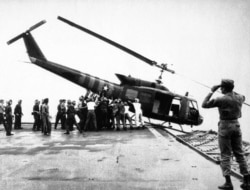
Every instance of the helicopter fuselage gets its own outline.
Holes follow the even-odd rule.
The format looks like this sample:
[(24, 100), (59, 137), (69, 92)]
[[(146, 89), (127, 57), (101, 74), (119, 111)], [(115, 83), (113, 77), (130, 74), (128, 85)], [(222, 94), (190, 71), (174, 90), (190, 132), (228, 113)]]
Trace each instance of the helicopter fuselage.
[(86, 89), (98, 94), (107, 86), (107, 90), (106, 97), (112, 99), (116, 99), (118, 98), (124, 101), (134, 101), (137, 97), (141, 104), (143, 116), (167, 122), (171, 122), (179, 124), (196, 125), (200, 125), (203, 120), (199, 113), (196, 100), (190, 98), (186, 96), (179, 95), (171, 92), (165, 87), (159, 84), (139, 79), (128, 77), (117, 74), (118, 78), (121, 80), (121, 84), (116, 84), (82, 72), (47, 60), (40, 49), (30, 32), (30, 31), (44, 23), (44, 21), (35, 25), (28, 30), (9, 41), (8, 44), (12, 43), (18, 39), (23, 38), (30, 59), (32, 63), (83, 87)]

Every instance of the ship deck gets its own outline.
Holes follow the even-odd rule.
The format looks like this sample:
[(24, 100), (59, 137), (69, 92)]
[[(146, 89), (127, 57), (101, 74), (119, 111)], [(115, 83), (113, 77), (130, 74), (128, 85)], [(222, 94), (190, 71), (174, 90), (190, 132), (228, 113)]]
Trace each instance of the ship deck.
[[(189, 190), (208, 190), (215, 189), (224, 182), (219, 166), (181, 143), (173, 136), (163, 130), (149, 126), (143, 130), (111, 131), (87, 132), (80, 134), (75, 130), (69, 135), (65, 135), (63, 130), (53, 130), (50, 136), (45, 136), (38, 132), (31, 131), (32, 124), (25, 124), (22, 130), (15, 130), (13, 136), (5, 136), (5, 132), (1, 127), (0, 138), (0, 161), (1, 165), (0, 174), (0, 189), (21, 190), (26, 190), (30, 189), (43, 190), (99, 189), (106, 190), (148, 189)], [(237, 177), (232, 178), (235, 190), (239, 189), (241, 182)]]

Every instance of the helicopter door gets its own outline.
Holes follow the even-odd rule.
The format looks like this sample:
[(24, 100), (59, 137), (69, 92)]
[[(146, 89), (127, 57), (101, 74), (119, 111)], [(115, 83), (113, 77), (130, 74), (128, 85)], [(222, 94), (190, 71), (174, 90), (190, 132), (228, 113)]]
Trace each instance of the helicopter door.
[(181, 106), (179, 114), (180, 119), (184, 120), (188, 118), (189, 106), (189, 102), (188, 98), (184, 97), (182, 97), (180, 104), (181, 102)]
[(180, 119), (188, 121), (193, 123), (194, 122), (198, 122), (199, 116), (198, 106), (196, 101), (188, 99), (189, 98), (183, 97), (182, 97), (181, 102), (181, 106), (180, 113), (179, 115)]
[(180, 99), (179, 97), (175, 97), (172, 102), (171, 108), (170, 111), (169, 116), (178, 118), (179, 116), (181, 104)]
[(164, 115), (168, 115), (170, 108), (173, 97), (169, 95), (157, 92), (156, 92), (154, 101), (153, 106), (152, 112), (157, 114)]

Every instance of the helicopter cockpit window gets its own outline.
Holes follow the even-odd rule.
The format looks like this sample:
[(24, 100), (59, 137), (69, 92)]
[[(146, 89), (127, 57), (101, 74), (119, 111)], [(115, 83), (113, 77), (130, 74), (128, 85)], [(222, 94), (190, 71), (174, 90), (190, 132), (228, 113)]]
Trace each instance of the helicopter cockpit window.
[(179, 115), (180, 107), (181, 107), (180, 98), (174, 98), (172, 102), (171, 108), (169, 114), (169, 116), (176, 117), (180, 116)]
[(196, 109), (197, 111), (198, 109), (198, 105), (196, 101), (190, 101), (189, 107), (192, 108)]
[(193, 120), (197, 120), (199, 116), (198, 105), (196, 101), (190, 101), (189, 104), (189, 119)]

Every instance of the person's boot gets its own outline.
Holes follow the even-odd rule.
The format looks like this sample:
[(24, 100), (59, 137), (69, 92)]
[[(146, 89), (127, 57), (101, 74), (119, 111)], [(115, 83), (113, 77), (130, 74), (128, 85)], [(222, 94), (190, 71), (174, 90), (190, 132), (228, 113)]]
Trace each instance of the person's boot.
[(217, 187), (220, 189), (229, 190), (233, 190), (233, 187), (230, 176), (225, 176), (226, 182), (222, 185)]
[(69, 135), (70, 133), (71, 132), (67, 131), (63, 134)]
[(82, 132), (82, 131), (79, 124), (76, 124), (77, 128), (77, 129), (81, 134)]
[(246, 190), (250, 190), (250, 174), (246, 175), (244, 175), (243, 178), (243, 183), (239, 186), (243, 189)]

